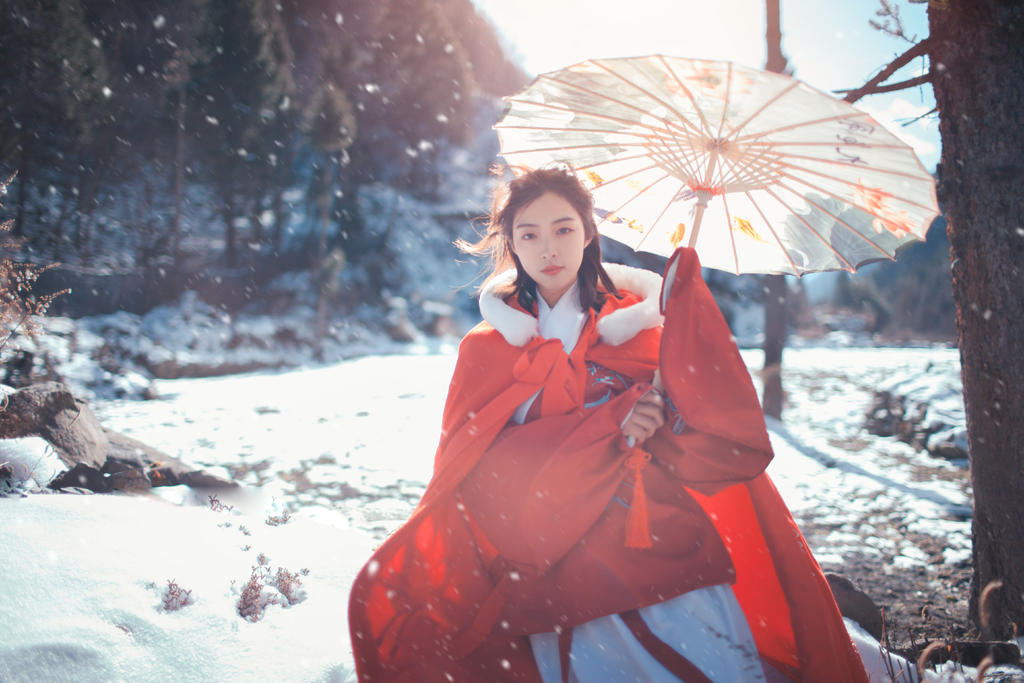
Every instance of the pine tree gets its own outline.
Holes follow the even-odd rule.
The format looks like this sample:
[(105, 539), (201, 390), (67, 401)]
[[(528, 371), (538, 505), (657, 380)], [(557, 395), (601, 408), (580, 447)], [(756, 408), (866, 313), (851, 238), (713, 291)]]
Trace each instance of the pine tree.
[(400, 179), (417, 191), (429, 195), (436, 191), (434, 163), (441, 148), (446, 142), (461, 142), (467, 139), (476, 85), (467, 53), (451, 23), (438, 5), (420, 0), (390, 0), (376, 28), (379, 45), (373, 65), (375, 99), (368, 102), (364, 118), (371, 120), (377, 138), (393, 136), (402, 144), (394, 148), (390, 162), (405, 168)]
[(0, 60), (5, 74), (0, 81), (0, 160), (18, 170), (14, 232), (19, 235), (25, 234), (28, 191), (43, 168), (63, 169), (67, 150), (89, 136), (95, 119), (85, 114), (109, 93), (104, 57), (98, 39), (90, 33), (81, 4), (76, 0), (9, 0), (0, 11)]
[(193, 69), (194, 99), (193, 113), (201, 117), (195, 128), (199, 145), (204, 151), (208, 177), (218, 189), (226, 234), (226, 253), (229, 263), (234, 263), (237, 253), (236, 218), (254, 214), (264, 187), (260, 176), (273, 162), (274, 139), (268, 132), (284, 102), (293, 95), (294, 84), (291, 74), (290, 43), (273, 0), (231, 0), (210, 3), (206, 17), (207, 27), (201, 41), (204, 57)]

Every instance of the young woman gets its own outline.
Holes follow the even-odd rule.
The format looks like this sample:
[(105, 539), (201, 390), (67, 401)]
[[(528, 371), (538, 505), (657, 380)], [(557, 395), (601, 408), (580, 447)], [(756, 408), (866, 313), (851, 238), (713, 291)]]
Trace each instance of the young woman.
[[(467, 251), (491, 254), (496, 269), (481, 291), (482, 322), (463, 339), (446, 403), (433, 477), (412, 518), (380, 547), (356, 579), (350, 600), (350, 628), (360, 681), (771, 681), (862, 681), (867, 679), (822, 575), (764, 470), (772, 455), (757, 397), (731, 336), (703, 281), (693, 250), (681, 250), (669, 261), (665, 282), (650, 272), (602, 263), (591, 197), (571, 172), (555, 168), (526, 172), (496, 196), (487, 235)], [(664, 391), (652, 385), (659, 369)]]

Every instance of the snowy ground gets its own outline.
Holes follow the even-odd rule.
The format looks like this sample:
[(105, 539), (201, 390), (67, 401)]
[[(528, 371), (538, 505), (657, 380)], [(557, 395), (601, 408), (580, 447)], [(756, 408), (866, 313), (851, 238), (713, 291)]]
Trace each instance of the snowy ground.
[[(217, 378), (156, 381), (157, 401), (101, 400), (92, 405), (103, 423), (194, 464), (223, 470), (246, 485), (242, 494), (218, 496), (231, 510), (211, 511), (208, 499), (179, 486), (142, 497), (54, 495), (1, 498), (0, 571), (6, 588), (0, 606), (0, 680), (297, 680), (348, 680), (352, 672), (345, 614), (348, 584), (375, 544), (407, 518), (429, 478), (443, 399), (454, 360), (453, 348), (408, 347), (402, 355), (361, 357), (325, 367)], [(806, 347), (786, 350), (786, 421), (769, 425), (777, 457), (768, 470), (799, 521), (813, 530), (808, 539), (825, 569), (841, 570), (849, 558), (874, 558), (878, 572), (935, 571), (967, 561), (970, 547), (969, 495), (966, 471), (960, 464), (936, 460), (892, 439), (872, 437), (861, 427), (872, 388), (900, 389), (929, 402), (956, 424), (963, 424), (957, 350), (941, 348), (894, 349)], [(261, 552), (269, 557), (268, 571), (308, 569), (293, 604), (268, 586), (262, 598), (278, 600), (257, 623), (242, 619), (236, 604)], [(171, 580), (191, 592), (192, 604), (166, 611), (162, 599)], [(291, 511), (288, 523), (271, 527), (267, 519)], [(760, 364), (760, 352), (743, 352), (752, 368)]]

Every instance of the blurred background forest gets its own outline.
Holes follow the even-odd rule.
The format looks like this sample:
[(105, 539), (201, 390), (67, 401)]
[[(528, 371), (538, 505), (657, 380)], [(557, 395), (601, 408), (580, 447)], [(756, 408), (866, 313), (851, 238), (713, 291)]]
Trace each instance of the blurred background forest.
[[(141, 333), (158, 339), (183, 333), (169, 322), (157, 326), (150, 314), (161, 307), (178, 306), (179, 313), (163, 319), (226, 327), (219, 339), (227, 348), (265, 346), (269, 337), (326, 356), (359, 341), (373, 345), (372, 331), (397, 341), (461, 331), (476, 315), (469, 284), (481, 265), (457, 263), (452, 240), (472, 234), (472, 221), (487, 210), (497, 143), (490, 126), (500, 117), (501, 99), (525, 85), (530, 77), (507, 56), (500, 36), (468, 0), (142, 0), (3, 0), (0, 45), (0, 173), (11, 181), (0, 219), (14, 220), (9, 251), (20, 260), (62, 264), (44, 273), (37, 291), (73, 290), (55, 301), (52, 312), (71, 317), (122, 315), (92, 326), (105, 338)], [(880, 341), (953, 341), (954, 320), (945, 225), (940, 218), (925, 243), (908, 248), (898, 263), (869, 266), (853, 277), (842, 274), (793, 280), (791, 327), (802, 335), (853, 334)], [(758, 277), (705, 272), (741, 342), (758, 343), (762, 289)], [(159, 376), (187, 374), (180, 361), (160, 368), (152, 352), (120, 350)], [(660, 270), (663, 260), (607, 245), (607, 257)], [(240, 325), (245, 316), (260, 317), (260, 324)]]

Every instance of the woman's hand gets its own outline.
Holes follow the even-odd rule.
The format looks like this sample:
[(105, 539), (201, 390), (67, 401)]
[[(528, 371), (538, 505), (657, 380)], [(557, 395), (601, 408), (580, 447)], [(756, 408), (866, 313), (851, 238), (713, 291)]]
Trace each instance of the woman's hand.
[(638, 399), (632, 411), (621, 426), (622, 433), (628, 439), (632, 436), (634, 445), (639, 446), (647, 439), (660, 427), (665, 423), (664, 401), (660, 393), (656, 390), (651, 390)]

